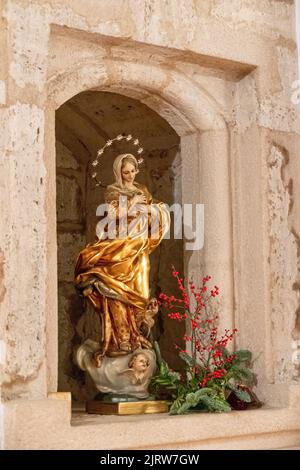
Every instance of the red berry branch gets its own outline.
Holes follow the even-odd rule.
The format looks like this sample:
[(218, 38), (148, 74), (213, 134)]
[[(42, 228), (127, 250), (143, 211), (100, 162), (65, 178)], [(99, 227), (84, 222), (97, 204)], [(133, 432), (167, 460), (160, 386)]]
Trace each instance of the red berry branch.
[(252, 356), (249, 350), (238, 350), (230, 353), (227, 348), (234, 338), (238, 329), (225, 329), (223, 334), (219, 334), (219, 317), (217, 313), (219, 306), (216, 299), (219, 295), (219, 287), (215, 285), (211, 287), (212, 280), (211, 276), (200, 277), (199, 288), (192, 279), (184, 282), (178, 271), (173, 267), (172, 275), (177, 280), (178, 293), (175, 297), (162, 292), (159, 297), (159, 303), (169, 311), (168, 316), (171, 320), (185, 323), (186, 331), (182, 338), (185, 344), (185, 350), (175, 343), (175, 348), (186, 365), (186, 374), (180, 374), (170, 369), (168, 365), (161, 356), (158, 344), (154, 342), (160, 371), (150, 380), (155, 396), (169, 398), (171, 406), (170, 414), (182, 414), (191, 409), (223, 412), (230, 411), (233, 406), (239, 409), (245, 409), (254, 397), (257, 407), (259, 402), (249, 387), (255, 380), (255, 376), (249, 368)]
[(228, 345), (233, 339), (238, 329), (226, 330), (222, 336), (219, 336), (218, 327), (219, 316), (214, 313), (212, 303), (219, 294), (219, 287), (215, 285), (209, 289), (209, 284), (212, 278), (209, 276), (202, 277), (199, 288), (192, 280), (187, 283), (188, 287), (184, 287), (183, 278), (179, 277), (179, 273), (173, 266), (172, 276), (176, 279), (179, 292), (178, 298), (173, 295), (169, 296), (163, 292), (159, 295), (160, 304), (169, 310), (168, 317), (175, 321), (181, 322), (185, 320), (187, 333), (182, 338), (186, 345), (185, 350), (175, 345), (181, 356), (189, 366), (188, 371), (191, 380), (196, 378), (200, 379), (198, 383), (200, 387), (206, 387), (208, 382), (222, 379), (226, 376), (228, 367), (234, 361), (235, 355), (227, 352)]

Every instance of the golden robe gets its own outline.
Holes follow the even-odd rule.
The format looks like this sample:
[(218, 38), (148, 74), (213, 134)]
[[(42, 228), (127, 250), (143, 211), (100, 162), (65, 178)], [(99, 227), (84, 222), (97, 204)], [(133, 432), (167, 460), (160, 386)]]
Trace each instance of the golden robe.
[[(99, 240), (83, 249), (79, 255), (75, 270), (75, 285), (82, 290), (100, 316), (102, 336), (99, 340), (101, 347), (101, 355), (117, 355), (126, 354), (140, 347), (149, 348), (151, 345), (140, 329), (143, 316), (149, 302), (149, 276), (150, 266), (149, 255), (160, 243), (170, 226), (170, 215), (164, 203), (160, 202), (155, 202), (146, 187), (137, 183), (134, 190), (126, 190), (116, 183), (107, 187), (105, 199), (111, 209), (111, 214), (117, 216), (116, 233), (119, 234), (119, 224), (121, 215), (119, 211), (119, 196), (126, 196), (129, 208), (132, 198), (137, 194), (144, 194), (147, 199), (147, 214), (141, 222), (138, 211), (135, 215), (127, 215), (128, 233), (124, 238), (106, 239), (100, 234)], [(143, 236), (140, 235), (142, 227), (146, 222), (147, 226)], [(151, 209), (156, 218), (154, 225), (151, 216)]]

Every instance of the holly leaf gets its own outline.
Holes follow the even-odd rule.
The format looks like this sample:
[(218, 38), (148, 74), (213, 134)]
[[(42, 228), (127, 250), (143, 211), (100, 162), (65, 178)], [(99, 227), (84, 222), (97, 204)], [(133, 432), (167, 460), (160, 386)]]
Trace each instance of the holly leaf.
[(239, 365), (233, 365), (230, 369), (228, 373), (228, 378), (231, 378), (237, 381), (242, 382), (252, 383), (254, 380), (255, 376), (253, 372), (249, 369), (245, 367), (243, 367)]

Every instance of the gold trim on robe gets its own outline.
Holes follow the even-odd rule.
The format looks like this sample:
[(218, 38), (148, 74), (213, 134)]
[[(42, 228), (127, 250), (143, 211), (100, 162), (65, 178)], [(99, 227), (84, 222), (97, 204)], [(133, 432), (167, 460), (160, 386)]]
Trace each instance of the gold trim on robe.
[[(128, 234), (126, 238), (104, 239), (100, 236), (99, 240), (83, 249), (78, 257), (75, 270), (75, 285), (84, 292), (87, 287), (91, 288), (88, 292), (87, 297), (100, 316), (102, 325), (101, 354), (114, 355), (125, 354), (139, 347), (149, 347), (149, 341), (140, 333), (136, 318), (142, 316), (136, 314), (146, 309), (149, 300), (149, 276), (150, 266), (149, 255), (159, 244), (169, 229), (170, 223), (170, 214), (163, 202), (154, 202), (151, 195), (145, 186), (135, 183), (136, 189), (131, 191), (120, 187), (116, 184), (108, 186), (105, 195), (105, 200), (112, 208), (117, 217), (117, 224), (119, 219), (118, 209), (119, 196), (127, 196), (129, 209), (133, 197), (137, 194), (144, 194), (147, 199), (148, 215), (139, 222), (139, 214), (128, 217)], [(151, 212), (156, 217), (154, 231), (150, 237), (151, 224)], [(147, 236), (140, 236), (142, 226), (146, 222)]]

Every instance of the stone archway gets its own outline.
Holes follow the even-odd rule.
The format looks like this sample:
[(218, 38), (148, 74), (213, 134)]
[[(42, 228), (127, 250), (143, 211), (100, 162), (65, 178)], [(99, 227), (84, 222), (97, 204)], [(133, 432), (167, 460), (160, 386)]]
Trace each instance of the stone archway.
[[(205, 233), (209, 233), (209, 237), (205, 241), (205, 250), (185, 253), (185, 274), (199, 276), (201, 267), (213, 276), (223, 288), (222, 309), (222, 324), (227, 327), (233, 326), (233, 282), (230, 179), (223, 175), (230, 175), (229, 162), (228, 131), (223, 116), (214, 99), (184, 74), (172, 69), (162, 69), (142, 63), (133, 63), (102, 58), (97, 61), (93, 60), (82, 63), (77, 63), (71, 68), (61, 73), (57, 71), (48, 81), (48, 107), (46, 117), (47, 131), (46, 135), (47, 143), (46, 165), (49, 176), (49, 190), (52, 194), (55, 184), (55, 133), (54, 118), (55, 110), (67, 100), (84, 90), (113, 91), (137, 99), (159, 113), (175, 130), (181, 139), (182, 177), (182, 203), (205, 203)], [(48, 302), (51, 307), (51, 315), (47, 315), (47, 356), (56, 359), (48, 365), (48, 387), (51, 391), (56, 388), (57, 378), (57, 314), (53, 310), (53, 305), (57, 305), (57, 271), (53, 251), (56, 244), (56, 221), (55, 206), (48, 204), (48, 238), (50, 242), (47, 249), (52, 253), (48, 276)]]

